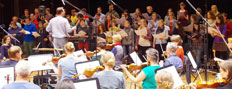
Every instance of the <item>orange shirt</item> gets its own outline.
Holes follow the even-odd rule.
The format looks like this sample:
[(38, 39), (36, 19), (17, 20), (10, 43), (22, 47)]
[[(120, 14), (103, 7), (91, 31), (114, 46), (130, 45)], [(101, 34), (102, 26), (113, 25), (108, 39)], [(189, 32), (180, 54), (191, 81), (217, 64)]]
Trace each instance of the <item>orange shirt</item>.
[(184, 51), (182, 47), (180, 46), (179, 45), (176, 51), (176, 55), (182, 60), (184, 66)]

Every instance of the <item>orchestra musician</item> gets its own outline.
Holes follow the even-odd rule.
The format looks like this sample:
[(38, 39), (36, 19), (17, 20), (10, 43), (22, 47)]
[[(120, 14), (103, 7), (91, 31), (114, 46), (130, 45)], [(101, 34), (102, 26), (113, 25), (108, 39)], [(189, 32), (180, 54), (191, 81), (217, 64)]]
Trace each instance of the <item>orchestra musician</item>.
[(10, 36), (7, 35), (3, 37), (3, 45), (1, 45), (1, 56), (0, 60), (6, 59), (9, 58), (8, 54), (8, 50), (12, 45), (11, 44), (11, 40)]
[(111, 51), (114, 55), (115, 57), (116, 66), (118, 66), (122, 64), (123, 52), (124, 54), (123, 48), (121, 43), (121, 39), (122, 39), (120, 35), (113, 35), (112, 39), (113, 37), (113, 43), (117, 44), (116, 45), (116, 47), (115, 45)]
[(71, 42), (67, 42), (64, 47), (65, 48), (65, 52), (67, 55), (66, 57), (59, 59), (58, 64), (58, 68), (57, 68), (52, 64), (48, 63), (46, 64), (51, 64), (48, 66), (51, 66), (56, 74), (57, 74), (58, 78), (60, 78), (60, 80), (67, 79), (72, 80), (72, 76), (76, 74), (77, 74), (75, 68), (75, 63), (80, 62), (80, 61), (75, 58), (73, 54), (73, 53), (75, 50), (74, 44)]
[(105, 68), (105, 70), (98, 72), (93, 75), (93, 77), (95, 77), (99, 79), (101, 89), (125, 89), (125, 83), (126, 85), (125, 79), (123, 73), (118, 71), (114, 71), (113, 68), (115, 65), (115, 59), (114, 54), (108, 51), (107, 51), (102, 55), (101, 59), (101, 63), (102, 62)]
[(143, 81), (142, 85), (143, 89), (157, 89), (157, 84), (155, 80), (155, 77), (154, 76), (156, 75), (154, 71), (159, 68), (161, 67), (158, 64), (159, 58), (159, 54), (157, 50), (153, 48), (148, 48), (150, 49), (146, 50), (146, 54), (147, 60), (150, 64), (150, 66), (146, 67), (143, 69), (142, 70), (137, 76), (138, 77), (135, 77), (130, 73), (126, 67), (127, 66), (121, 65), (121, 66), (123, 70), (130, 80), (135, 83), (139, 83), (139, 82)]
[(30, 63), (27, 61), (23, 60), (21, 61), (20, 61), (16, 64), (15, 69), (15, 74), (16, 78), (15, 82), (12, 83), (3, 87), (2, 89), (41, 89), (39, 86), (32, 83), (28, 82), (30, 77), (31, 71), (32, 73)]
[(171, 73), (168, 72), (164, 70), (160, 70), (160, 72), (159, 70), (155, 76), (156, 81), (157, 85), (157, 89), (173, 89), (174, 83), (174, 81), (172, 77)]
[(1, 63), (0, 62), (0, 66), (15, 66), (21, 58), (22, 52), (21, 48), (18, 46), (13, 46), (8, 49), (9, 60), (5, 61)]
[(106, 47), (106, 43), (105, 39), (101, 39), (103, 40), (99, 40), (97, 43), (97, 50), (99, 50), (99, 51), (96, 56), (95, 54), (91, 59), (92, 60), (99, 60), (100, 64), (101, 63), (100, 58), (101, 60), (101, 55), (105, 53), (106, 52), (105, 47)]

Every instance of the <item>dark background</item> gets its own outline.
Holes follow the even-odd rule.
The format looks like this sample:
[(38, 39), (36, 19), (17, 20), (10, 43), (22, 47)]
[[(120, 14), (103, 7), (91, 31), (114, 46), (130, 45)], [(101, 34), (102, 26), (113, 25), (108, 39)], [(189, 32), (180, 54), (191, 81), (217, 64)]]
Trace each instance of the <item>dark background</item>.
[[(40, 5), (44, 5), (47, 7), (51, 8), (51, 11), (54, 15), (56, 8), (56, 7), (63, 6), (61, 0), (0, 0), (0, 24), (4, 24), (8, 25), (10, 23), (12, 15), (13, 16), (17, 16), (21, 17), (23, 14), (24, 9), (29, 9), (30, 13), (34, 12), (34, 8), (38, 7)], [(146, 9), (145, 6), (149, 5), (153, 6), (154, 11), (155, 11), (162, 16), (162, 19), (164, 17), (166, 13), (168, 8), (172, 8), (175, 12), (179, 9), (179, 2), (184, 1), (186, 0), (112, 0), (124, 9), (128, 9), (129, 12), (134, 12), (135, 8), (140, 8), (144, 13)], [(232, 10), (230, 0), (190, 0), (195, 7), (201, 7), (204, 13), (206, 9), (206, 1), (207, 3), (207, 9), (210, 9), (211, 4), (216, 4), (218, 7), (220, 12), (228, 12), (230, 18), (232, 14)], [(103, 9), (104, 14), (108, 11), (108, 5), (110, 5), (106, 2), (109, 0), (67, 0), (80, 8), (86, 8), (91, 15), (94, 15), (96, 12), (96, 8), (100, 5)], [(75, 8), (73, 8), (66, 4), (66, 6), (64, 6), (67, 11), (65, 12), (70, 15), (70, 10)], [(191, 7), (186, 3), (186, 8), (189, 12), (190, 13), (195, 13)], [(122, 12), (116, 7), (115, 6), (116, 11), (120, 13)]]

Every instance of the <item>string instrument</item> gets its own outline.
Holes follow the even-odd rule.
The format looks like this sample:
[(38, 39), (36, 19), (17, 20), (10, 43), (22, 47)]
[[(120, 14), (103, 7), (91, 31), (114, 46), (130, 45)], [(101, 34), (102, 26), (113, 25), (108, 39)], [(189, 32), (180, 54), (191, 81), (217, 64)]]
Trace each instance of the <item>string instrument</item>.
[(115, 44), (107, 44), (105, 49), (108, 50), (114, 49), (112, 48), (115, 46), (117, 45)]
[(196, 83), (197, 87), (196, 86), (197, 89), (210, 88), (216, 88), (220, 86), (221, 85), (226, 85), (227, 83), (228, 82), (224, 79), (217, 79), (213, 81), (204, 81), (198, 82)]
[(95, 55), (95, 54), (100, 52), (100, 50), (98, 49), (94, 51), (86, 51), (85, 55), (90, 58)]
[[(66, 57), (67, 55), (68, 54), (63, 54), (58, 57), (52, 57), (52, 59), (47, 62), (51, 62), (55, 64), (58, 64), (58, 61), (62, 58)], [(46, 62), (42, 64), (43, 65), (47, 64), (46, 63)]]
[[(143, 63), (139, 65), (134, 63), (130, 63), (132, 64), (126, 65), (126, 69), (127, 67), (129, 71), (141, 70), (146, 67), (150, 65), (147, 63)], [(118, 68), (116, 68), (116, 70), (120, 70), (122, 68), (120, 67)]]
[(89, 68), (85, 69), (84, 73), (80, 74), (75, 74), (77, 75), (72, 76), (72, 79), (74, 79), (80, 76), (80, 75), (84, 75), (88, 78), (91, 78), (95, 72), (99, 71), (103, 71), (105, 68), (102, 66), (97, 66), (97, 67), (93, 69), (91, 68)]

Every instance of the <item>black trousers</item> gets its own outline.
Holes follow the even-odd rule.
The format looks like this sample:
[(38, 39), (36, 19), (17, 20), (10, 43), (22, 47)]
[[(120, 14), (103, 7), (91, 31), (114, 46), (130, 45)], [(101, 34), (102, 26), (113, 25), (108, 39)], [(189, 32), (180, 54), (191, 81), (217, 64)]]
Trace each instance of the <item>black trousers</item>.
[(161, 55), (163, 54), (162, 50), (163, 48), (163, 51), (166, 51), (166, 47), (167, 43), (163, 44), (161, 44), (162, 46), (162, 48), (161, 48), (160, 44), (157, 44), (156, 43), (155, 48), (159, 53), (159, 58), (160, 60), (164, 60), (164, 57)]
[(140, 55), (138, 55), (140, 58), (142, 62), (146, 62), (146, 61), (143, 56), (147, 55), (146, 54), (146, 50), (152, 47), (150, 46), (142, 46), (138, 45), (138, 54)]

